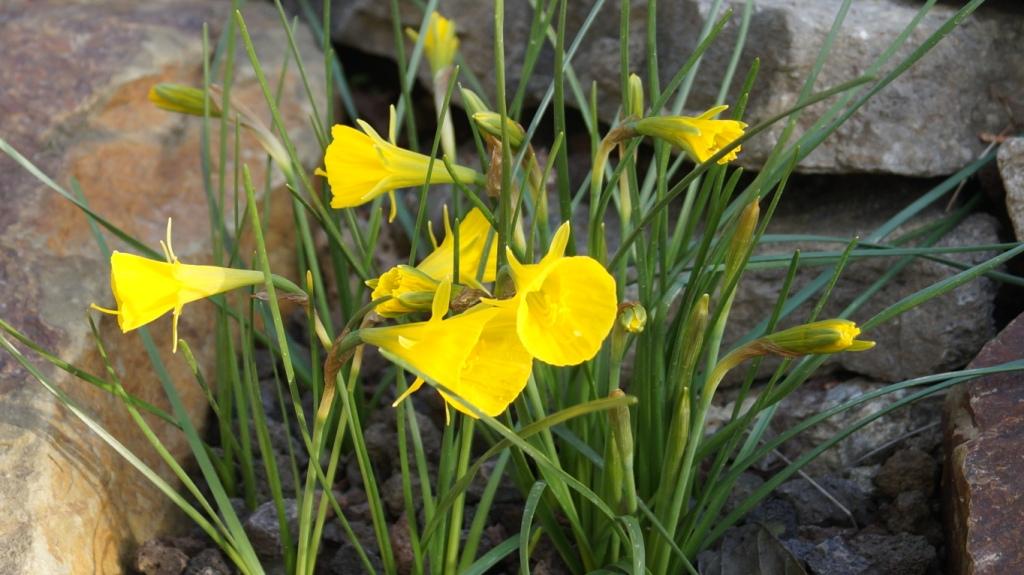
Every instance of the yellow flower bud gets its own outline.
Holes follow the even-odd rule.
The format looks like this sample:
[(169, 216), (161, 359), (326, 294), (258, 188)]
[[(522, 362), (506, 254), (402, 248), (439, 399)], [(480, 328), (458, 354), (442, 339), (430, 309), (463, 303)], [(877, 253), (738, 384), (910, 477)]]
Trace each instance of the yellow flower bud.
[[(204, 116), (204, 94), (203, 90), (191, 86), (168, 83), (160, 83), (151, 87), (148, 93), (148, 99), (158, 107), (167, 111), (198, 116)], [(214, 98), (210, 98), (210, 117), (220, 117), (220, 108)]]
[(482, 112), (489, 112), (491, 111), (480, 97), (473, 91), (460, 86), (460, 90), (464, 107), (470, 115)]
[[(502, 137), (501, 116), (497, 113), (489, 111), (473, 113), (473, 119), (481, 130), (500, 140)], [(522, 145), (525, 138), (525, 131), (522, 126), (507, 117), (505, 124), (509, 141), (513, 148), (518, 148)]]
[(789, 357), (804, 355), (834, 353), (846, 351), (864, 351), (875, 347), (875, 342), (855, 339), (861, 332), (854, 322), (843, 319), (830, 319), (797, 326), (762, 337), (752, 344), (761, 344), (767, 352)]
[(383, 273), (379, 278), (367, 281), (366, 284), (373, 289), (371, 299), (375, 300), (387, 296), (393, 298), (376, 306), (375, 311), (383, 317), (391, 318), (419, 311), (429, 310), (439, 282), (428, 275), (411, 266), (405, 265), (398, 265)]
[(638, 302), (625, 302), (620, 305), (618, 319), (619, 323), (627, 332), (635, 334), (642, 332), (646, 324), (647, 316), (645, 308)]
[[(748, 124), (734, 120), (719, 120), (714, 117), (726, 110), (729, 106), (716, 106), (698, 117), (678, 116), (655, 116), (639, 120), (633, 123), (634, 130), (643, 135), (661, 139), (686, 152), (698, 163), (704, 162), (742, 136)], [(724, 165), (736, 158), (741, 149), (738, 145), (717, 161)]]
[(628, 81), (628, 90), (627, 115), (638, 118), (643, 117), (644, 107), (644, 92), (642, 80), (635, 74), (630, 74)]

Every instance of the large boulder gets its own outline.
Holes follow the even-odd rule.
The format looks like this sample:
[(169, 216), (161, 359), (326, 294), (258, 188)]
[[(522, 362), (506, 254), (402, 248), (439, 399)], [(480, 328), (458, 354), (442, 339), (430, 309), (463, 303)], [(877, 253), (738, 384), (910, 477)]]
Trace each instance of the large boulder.
[[(951, 174), (971, 160), (983, 147), (978, 132), (998, 132), (1024, 113), (1024, 101), (1016, 88), (1024, 82), (1024, 51), (1007, 49), (1024, 43), (1024, 13), (1012, 2), (982, 7), (904, 74), (878, 95), (799, 165), (801, 171), (832, 173), (865, 172), (925, 176)], [(806, 2), (799, 0), (755, 0), (748, 35), (728, 102), (732, 102), (753, 57), (761, 58), (760, 72), (748, 108), (748, 118), (757, 122), (794, 105), (835, 17), (839, 2)], [(916, 15), (920, 3), (896, 0), (864, 0), (853, 2), (816, 86), (822, 90), (862, 75)], [(619, 2), (607, 2), (572, 62), (585, 90), (595, 81), (599, 91), (599, 113), (605, 121), (613, 120), (619, 103)], [(683, 0), (658, 4), (658, 59), (664, 85), (697, 46), (700, 32), (711, 18), (714, 0)], [(379, 55), (394, 57), (394, 40), (389, 3), (372, 0), (346, 0), (333, 6), (332, 38), (344, 45)], [(490, 91), (494, 85), (493, 28), (492, 3), (473, 0), (440, 0), (439, 11), (457, 22), (465, 64)], [(716, 43), (705, 54), (686, 107), (694, 111), (713, 105), (738, 32), (746, 0), (729, 0), (723, 4), (735, 12)], [(528, 2), (506, 2), (505, 53), (509, 91), (516, 89), (527, 46), (532, 13)], [(646, 71), (644, 43), (647, 2), (631, 2), (631, 64), (636, 72)], [(952, 3), (935, 6), (896, 56), (905, 57), (953, 14), (958, 7)], [(549, 45), (540, 56), (526, 92), (530, 102), (537, 102), (546, 91), (554, 69)], [(762, 165), (782, 126), (746, 144), (740, 162), (751, 167)], [(567, 27), (569, 42), (582, 25), (593, 3), (569, 0)], [(411, 3), (403, 3), (402, 22), (417, 27), (423, 14)], [(798, 127), (803, 130), (819, 117), (824, 108), (817, 105), (801, 117)]]
[[(1021, 446), (1024, 441), (1024, 376), (1018, 371), (986, 376), (954, 388), (947, 396), (945, 418), (945, 466), (943, 483), (952, 563), (951, 573), (969, 575), (1018, 573), (1024, 571), (1024, 548), (1019, 544), (1024, 538), (1024, 524), (1019, 520), (1024, 514), (1024, 460), (1021, 456)], [(982, 368), (1024, 358), (1024, 316), (1019, 316), (982, 350), (969, 368)]]
[[(230, 5), (200, 1), (141, 3), (112, 0), (70, 3), (17, 0), (0, 5), (0, 69), (5, 77), (0, 95), (0, 136), (64, 187), (75, 177), (91, 207), (130, 234), (155, 247), (170, 215), (175, 220), (175, 250), (186, 263), (210, 262), (209, 224), (200, 161), (200, 119), (160, 111), (147, 101), (148, 87), (163, 80), (202, 85), (202, 26), (208, 22), (214, 42), (230, 15)], [(131, 547), (180, 522), (180, 516), (167, 499), (49, 395), (7, 353), (0, 353), (0, 524), (0, 562), (3, 573), (121, 573)], [(5, 155), (0, 155), (0, 287), (0, 316), (63, 359), (102, 376), (105, 372), (91, 339), (85, 316), (91, 301), (110, 307), (109, 269), (91, 235), (84, 215)], [(101, 423), (152, 467), (171, 477), (117, 399), (86, 384), (45, 369)], [(169, 409), (137, 334), (121, 335), (112, 317), (99, 320), (114, 365), (130, 394)], [(269, 75), (274, 78), (285, 58), (287, 39), (273, 6), (251, 2), (243, 12)], [(292, 59), (284, 84), (281, 109), (307, 163), (318, 163), (318, 147), (308, 124), (310, 109)], [(156, 321), (151, 332), (195, 424), (204, 423), (206, 402), (180, 354), (172, 357), (169, 318)], [(192, 344), (202, 365), (210, 365), (212, 350), (212, 304), (200, 302), (185, 307), (180, 335)], [(264, 99), (240, 43), (234, 95), (269, 123)], [(243, 137), (240, 156), (251, 165), (258, 190), (264, 187), (265, 155), (254, 139)], [(302, 30), (296, 40), (307, 57), (314, 87), (324, 93), (317, 44)], [(189, 453), (183, 436), (158, 420), (150, 421), (171, 452), (181, 460)], [(287, 233), (292, 215), (283, 213), (272, 219), (276, 233)], [(287, 209), (287, 194), (276, 175), (271, 183)], [(108, 236), (114, 248), (126, 250), (124, 245)], [(285, 254), (292, 251), (288, 244), (278, 244)]]

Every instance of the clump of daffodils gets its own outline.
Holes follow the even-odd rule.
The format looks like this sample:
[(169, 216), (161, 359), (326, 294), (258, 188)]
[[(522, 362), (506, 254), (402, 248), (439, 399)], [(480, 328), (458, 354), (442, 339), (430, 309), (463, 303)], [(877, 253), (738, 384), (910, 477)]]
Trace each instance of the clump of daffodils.
[[(453, 408), (472, 417), (500, 415), (528, 384), (535, 360), (554, 366), (575, 366), (595, 358), (612, 332), (611, 357), (614, 367), (622, 362), (627, 341), (642, 332), (648, 319), (646, 308), (635, 302), (618, 303), (616, 280), (599, 259), (584, 255), (566, 255), (571, 225), (565, 221), (551, 238), (546, 254), (536, 262), (522, 256), (522, 222), (514, 221), (515, 238), (499, 238), (493, 214), (476, 206), (454, 224), (445, 206), (443, 241), (432, 237), (434, 250), (415, 265), (397, 265), (366, 282), (375, 314), (346, 340), (374, 346), (417, 378), (397, 403), (429, 381)], [(472, 91), (460, 89), (463, 102), (491, 151), (492, 162), (488, 174), (457, 164), (450, 116), (442, 97), (455, 66), (459, 43), (455, 23), (435, 12), (428, 17), (421, 31), (407, 30), (409, 38), (422, 45), (432, 75), (444, 157), (431, 157), (397, 145), (394, 106), (387, 140), (365, 121), (333, 127), (318, 176), (325, 177), (334, 210), (359, 207), (386, 193), (391, 196), (394, 219), (396, 190), (447, 184), (482, 187), (493, 193), (500, 191), (502, 145), (523, 153), (535, 216), (547, 219), (545, 177), (521, 125), (493, 111)], [(169, 223), (164, 262), (117, 252), (111, 258), (111, 284), (117, 309), (96, 308), (116, 316), (123, 331), (134, 330), (172, 311), (176, 344), (177, 322), (184, 304), (238, 288), (270, 281), (261, 271), (182, 264), (172, 252)], [(737, 159), (747, 125), (738, 119), (719, 119), (728, 106), (718, 105), (697, 116), (646, 115), (642, 83), (634, 74), (629, 80), (624, 119), (604, 138), (595, 155), (592, 174), (592, 254), (603, 259), (600, 212), (606, 161), (616, 148), (625, 161), (625, 143), (644, 137), (659, 139), (686, 153), (694, 162), (726, 164)], [(726, 356), (709, 379), (711, 393), (723, 374), (743, 360), (769, 354), (788, 356), (868, 350), (874, 343), (856, 339), (860, 329), (847, 320), (826, 320), (767, 335)], [(179, 113), (231, 117), (257, 134), (281, 169), (292, 176), (292, 166), (278, 141), (251, 112), (236, 104), (228, 110), (197, 88), (161, 83), (150, 92), (150, 100), (163, 109)], [(758, 215), (756, 198), (743, 213), (736, 236), (751, 239)], [(740, 274), (749, 244), (740, 242), (732, 247), (728, 275)], [(628, 216), (632, 204), (626, 181), (619, 181), (621, 210)], [(628, 412), (618, 415), (619, 427), (628, 428)], [(624, 445), (632, 441), (621, 432), (615, 440)], [(518, 189), (509, 191), (518, 200)]]

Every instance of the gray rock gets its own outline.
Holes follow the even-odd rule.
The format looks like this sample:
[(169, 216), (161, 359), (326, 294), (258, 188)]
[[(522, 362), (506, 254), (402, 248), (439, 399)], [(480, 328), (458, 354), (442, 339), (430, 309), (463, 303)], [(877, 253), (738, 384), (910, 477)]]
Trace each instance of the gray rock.
[(875, 483), (883, 494), (894, 498), (903, 492), (912, 491), (919, 491), (928, 497), (933, 493), (938, 473), (938, 463), (928, 454), (915, 449), (903, 449), (893, 454), (883, 465), (875, 479)]
[(780, 537), (790, 537), (795, 535), (799, 522), (796, 508), (788, 501), (782, 498), (769, 496), (749, 512), (745, 519), (746, 524), (762, 524), (773, 533)]
[(878, 473), (880, 469), (881, 465), (862, 465), (846, 469), (846, 478), (855, 483), (863, 492), (869, 496), (873, 496), (876, 490), (874, 483), (874, 478)]
[[(837, 173), (868, 172), (923, 176), (950, 174), (971, 161), (985, 146), (976, 138), (980, 132), (999, 132), (1024, 110), (1024, 101), (1012, 87), (1024, 81), (1024, 52), (1007, 53), (1004, 46), (1024, 43), (1024, 28), (1020, 27), (1019, 10), (1006, 5), (976, 12), (905, 73), (877, 95), (800, 164), (800, 171)], [(757, 0), (739, 70), (754, 57), (761, 57), (761, 67), (748, 110), (749, 119), (764, 119), (793, 105), (836, 15), (838, 3), (791, 0)], [(863, 0), (852, 4), (816, 85), (818, 89), (834, 86), (866, 72), (871, 63), (905, 27), (920, 9), (920, 3), (894, 0)], [(736, 14), (705, 58), (694, 86), (692, 104), (696, 109), (713, 103), (739, 26), (744, 1), (726, 1)], [(923, 20), (893, 61), (906, 56), (952, 15), (959, 5), (938, 5)], [(678, 30), (698, 30), (708, 19), (713, 0), (690, 0), (679, 4), (683, 21)], [(781, 125), (744, 147), (741, 164), (760, 166), (782, 129)], [(679, 47), (667, 51), (686, 55), (696, 43), (691, 33), (670, 35)], [(806, 128), (819, 118), (824, 106), (814, 106), (798, 120), (798, 131)], [(674, 68), (675, 62), (661, 58), (664, 70)]]
[(1010, 139), (1001, 145), (997, 158), (999, 170), (1006, 193), (1006, 206), (1017, 240), (1024, 241), (1024, 138), (1019, 137)]
[[(1024, 38), (1015, 7), (1008, 4), (981, 8), (908, 71), (879, 94), (800, 165), (800, 170), (832, 173), (877, 172), (924, 176), (954, 173), (983, 149), (976, 136), (981, 131), (999, 132), (1024, 110), (1024, 103), (1015, 87), (1024, 82), (1024, 54), (1004, 47), (1020, 45)], [(837, 3), (790, 0), (757, 0), (729, 102), (735, 100), (735, 92), (754, 57), (761, 58), (760, 72), (748, 108), (748, 119), (761, 120), (794, 105), (835, 17)], [(871, 63), (914, 17), (919, 5), (895, 0), (865, 0), (853, 3), (817, 84), (819, 89), (835, 86), (866, 72)], [(599, 113), (606, 122), (614, 118), (620, 101), (618, 79), (619, 25), (617, 4), (608, 2), (584, 39), (572, 63), (583, 87), (596, 82), (599, 92)], [(699, 32), (711, 18), (714, 0), (687, 0), (660, 4), (657, 19), (661, 75), (664, 85), (697, 45)], [(389, 4), (372, 0), (335, 1), (332, 37), (340, 43), (379, 55), (395, 56)], [(439, 10), (457, 23), (464, 61), (489, 91), (494, 86), (492, 4), (470, 0), (441, 0)], [(737, 36), (745, 1), (730, 0), (724, 4), (735, 12), (721, 35), (704, 56), (686, 108), (701, 109), (713, 105)], [(528, 2), (510, 2), (506, 3), (505, 30), (506, 67), (511, 91), (521, 73), (531, 15)], [(896, 57), (905, 57), (955, 12), (956, 5), (938, 5), (926, 16)], [(632, 0), (630, 56), (634, 71), (645, 70), (643, 45), (646, 2)], [(540, 100), (553, 74), (550, 47), (544, 47), (527, 89), (528, 103)], [(745, 145), (741, 163), (760, 166), (782, 127)], [(572, 0), (568, 8), (567, 31), (571, 40), (588, 14), (591, 2)], [(806, 129), (825, 109), (815, 105), (800, 118), (798, 129)], [(403, 5), (402, 22), (417, 27), (422, 17), (411, 5)], [(421, 79), (430, 86), (425, 63), (421, 68)]]
[(374, 569), (372, 572), (367, 571), (365, 565), (360, 558), (356, 549), (352, 544), (345, 542), (338, 550), (324, 565), (324, 573), (331, 575), (357, 575), (364, 574), (379, 573), (382, 568), (382, 564), (378, 556), (370, 550), (366, 550), (369, 559)]
[(881, 513), (885, 518), (886, 527), (893, 533), (907, 533), (926, 536), (930, 542), (937, 543), (942, 539), (941, 528), (938, 521), (933, 516), (928, 497), (922, 491), (906, 491), (899, 494), (890, 505), (883, 506)]
[(937, 557), (935, 548), (929, 544), (925, 537), (903, 533), (895, 535), (886, 535), (862, 533), (851, 539), (850, 544), (857, 553), (871, 561), (872, 572), (890, 575), (920, 575), (926, 573)]
[(217, 548), (210, 548), (202, 551), (190, 559), (184, 575), (231, 575), (233, 571), (226, 561), (222, 553)]
[[(820, 489), (804, 479), (794, 479), (783, 484), (775, 491), (782, 497), (791, 503), (796, 509), (801, 525), (850, 525), (854, 522), (863, 523), (870, 519), (868, 511), (871, 506), (868, 494), (862, 491), (856, 483), (837, 477), (814, 478)], [(823, 489), (851, 513), (852, 517), (821, 491)]]
[(726, 575), (737, 574), (764, 575), (784, 573), (791, 575), (803, 574), (804, 570), (790, 549), (773, 534), (770, 529), (760, 525), (746, 525), (741, 527), (728, 529), (724, 535), (719, 549), (715, 551), (705, 551), (698, 556), (698, 565), (701, 573), (705, 575)]
[[(273, 501), (269, 501), (259, 506), (244, 522), (243, 526), (256, 552), (263, 557), (273, 558), (282, 556), (280, 524), (277, 510)], [(285, 515), (290, 532), (294, 536), (298, 531), (298, 520), (299, 512), (297, 502), (293, 499), (284, 499)]]
[(154, 539), (146, 542), (136, 551), (133, 568), (145, 575), (180, 575), (186, 569), (189, 559), (184, 552), (158, 539)]
[(858, 575), (865, 572), (871, 565), (868, 559), (859, 554), (843, 539), (837, 536), (822, 541), (806, 554), (805, 559), (810, 572), (819, 575)]
[[(924, 406), (914, 405), (907, 408), (895, 410), (869, 424), (821, 454), (804, 468), (810, 474), (825, 474), (842, 471), (858, 462), (861, 457), (927, 423), (936, 415)], [(808, 382), (782, 401), (773, 424), (775, 429), (787, 429), (812, 416), (852, 400), (879, 387), (875, 383), (858, 378), (839, 383), (825, 379)], [(841, 430), (862, 418), (877, 413), (894, 401), (905, 396), (906, 392), (897, 392), (873, 399), (831, 417), (803, 432), (779, 447), (787, 457), (795, 458), (833, 437)]]
[[(912, 309), (865, 334), (864, 338), (878, 342), (875, 348), (865, 352), (836, 354), (826, 364), (826, 368), (853, 371), (881, 381), (898, 381), (963, 366), (995, 333), (993, 315), (997, 284), (982, 277)], [(840, 181), (811, 178), (804, 178), (785, 194), (768, 228), (768, 234), (823, 234), (843, 238), (865, 238), (930, 187), (929, 183), (878, 177), (844, 178)], [(767, 316), (777, 300), (785, 269), (757, 269), (746, 272), (740, 282), (726, 332), (726, 350), (756, 327)], [(918, 260), (907, 266), (854, 313), (850, 319), (861, 322), (912, 293), (958, 273), (959, 269), (929, 261)], [(873, 283), (900, 260), (893, 257), (875, 257), (854, 262), (846, 267), (819, 318), (834, 317), (871, 287)], [(998, 222), (986, 214), (971, 214), (936, 244), (940, 246), (960, 247), (998, 242)], [(806, 258), (813, 251), (841, 251), (845, 246), (839, 243), (801, 242), (772, 244), (763, 242), (757, 251), (760, 256), (772, 254), (788, 257), (799, 248)], [(891, 233), (885, 242), (912, 232), (946, 215), (940, 201)], [(782, 329), (807, 320), (818, 299), (816, 295), (800, 306), (778, 326)], [(791, 294), (795, 294), (827, 268), (805, 265), (797, 274)], [(970, 265), (979, 263), (993, 254), (973, 252), (948, 255), (949, 259)], [(768, 376), (779, 362), (771, 357), (762, 364), (761, 376)], [(740, 379), (735, 374), (727, 382), (734, 383)], [(828, 221), (828, 231), (821, 229), (823, 221)]]
[(722, 514), (727, 514), (735, 509), (749, 496), (764, 483), (764, 480), (759, 476), (749, 472), (743, 472), (737, 479), (730, 490), (722, 510)]

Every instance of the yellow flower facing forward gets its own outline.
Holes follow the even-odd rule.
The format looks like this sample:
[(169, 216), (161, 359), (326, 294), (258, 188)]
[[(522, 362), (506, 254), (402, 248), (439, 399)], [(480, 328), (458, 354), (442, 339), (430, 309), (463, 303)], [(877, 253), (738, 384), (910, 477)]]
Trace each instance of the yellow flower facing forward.
[[(399, 265), (382, 274), (379, 278), (368, 280), (365, 284), (374, 289), (370, 299), (377, 299), (388, 295), (393, 298), (378, 305), (374, 311), (384, 317), (396, 317), (417, 311), (430, 310), (434, 294), (441, 280), (454, 281), (454, 268), (455, 242), (446, 206), (444, 212), (445, 238), (434, 250), (418, 266)], [(490, 223), (479, 209), (473, 208), (459, 224), (459, 274), (458, 283), (483, 290), (481, 283), (494, 281), (496, 273), (497, 247), (497, 238)], [(488, 255), (485, 261), (484, 256), (485, 249)]]
[(855, 339), (861, 332), (854, 322), (842, 319), (829, 319), (796, 326), (782, 331), (767, 335), (752, 343), (761, 343), (772, 353), (792, 357), (801, 355), (834, 353), (846, 351), (864, 351), (875, 347), (875, 342)]
[(548, 252), (538, 264), (520, 264), (509, 250), (509, 264), (517, 295), (509, 300), (486, 300), (492, 304), (515, 309), (517, 333), (528, 352), (546, 363), (560, 366), (580, 364), (596, 355), (612, 327), (617, 314), (616, 281), (598, 261), (586, 256), (563, 257), (568, 240), (570, 229), (567, 221), (556, 232)]
[[(532, 358), (520, 342), (516, 333), (514, 313), (502, 308), (480, 305), (450, 319), (442, 319), (448, 310), (451, 284), (446, 281), (439, 285), (432, 302), (432, 315), (429, 321), (360, 330), (359, 335), (363, 342), (378, 347), (386, 357), (416, 374), (419, 378), (396, 403), (421, 387), (424, 379), (439, 384), (489, 416), (495, 416), (504, 411), (526, 385), (532, 366)], [(458, 410), (475, 417), (462, 403), (442, 391), (445, 401)]]
[[(332, 141), (327, 148), (324, 160), (326, 171), (318, 169), (316, 174), (327, 177), (332, 194), (331, 207), (338, 209), (354, 207), (367, 203), (382, 194), (404, 187), (419, 186), (425, 183), (438, 184), (453, 183), (453, 177), (441, 160), (435, 160), (428, 181), (427, 174), (431, 157), (401, 148), (383, 139), (365, 122), (357, 120), (363, 132), (347, 126), (335, 125), (332, 129)], [(469, 168), (453, 165), (453, 172), (459, 182), (466, 183), (482, 180), (483, 176)]]
[[(434, 11), (430, 16), (427, 26), (426, 35), (423, 41), (423, 46), (431, 71), (435, 75), (451, 66), (454, 60), (459, 44), (454, 22), (441, 16), (438, 12)], [(418, 38), (418, 32), (408, 27), (405, 32), (415, 42)]]
[[(720, 120), (715, 118), (729, 107), (724, 105), (713, 107), (698, 117), (680, 116), (654, 116), (636, 121), (633, 125), (637, 133), (664, 140), (685, 151), (698, 163), (704, 162), (742, 136), (747, 126), (744, 122), (733, 120)], [(718, 164), (725, 164), (736, 159), (742, 147), (738, 146), (718, 160)]]
[(176, 352), (178, 319), (185, 304), (240, 287), (262, 283), (264, 279), (262, 271), (230, 269), (216, 266), (183, 264), (175, 256), (170, 244), (171, 224), (168, 220), (167, 242), (161, 242), (168, 261), (159, 261), (131, 254), (114, 251), (111, 256), (111, 286), (117, 307), (115, 311), (92, 305), (94, 309), (117, 316), (121, 332), (128, 332), (154, 321), (168, 312), (173, 312), (173, 348)]

